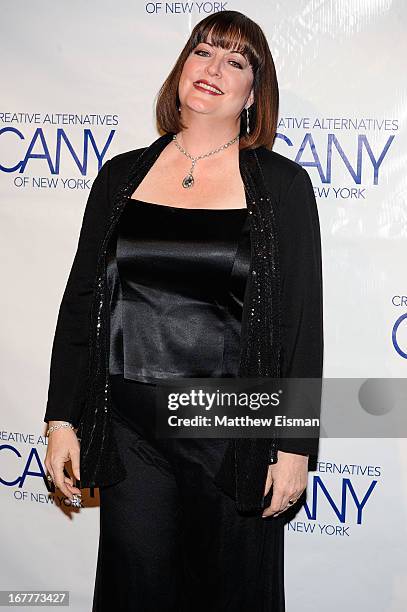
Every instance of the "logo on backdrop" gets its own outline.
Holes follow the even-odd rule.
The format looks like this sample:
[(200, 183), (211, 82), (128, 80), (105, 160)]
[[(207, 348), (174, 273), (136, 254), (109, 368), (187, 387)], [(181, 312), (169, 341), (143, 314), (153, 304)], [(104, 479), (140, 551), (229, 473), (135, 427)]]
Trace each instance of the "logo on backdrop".
[[(397, 316), (392, 328), (392, 343), (395, 350), (400, 357), (407, 359), (407, 311), (402, 314)], [(392, 298), (392, 303), (394, 307), (406, 309), (407, 307), (407, 296), (403, 295), (394, 295)]]
[(150, 15), (159, 14), (163, 14), (172, 15), (176, 14), (181, 15), (190, 15), (193, 13), (203, 16), (217, 12), (227, 10), (229, 2), (219, 2), (218, 1), (212, 2), (205, 1), (195, 2), (189, 1), (185, 2), (175, 1), (177, 2), (145, 2), (145, 12)]
[(377, 487), (381, 473), (381, 467), (377, 466), (353, 464), (344, 464), (324, 461), (317, 464), (317, 471), (309, 475), (307, 490), (307, 500), (294, 519), (286, 524), (287, 531), (291, 533), (345, 538), (350, 537), (355, 529), (362, 527), (367, 520), (369, 506), (377, 492)]
[(119, 121), (118, 115), (52, 113), (26, 113), (0, 113), (0, 171), (9, 175), (15, 188), (50, 189), (90, 189), (92, 180), (87, 178), (88, 173), (93, 176), (100, 170), (116, 132)]
[[(384, 166), (391, 150), (399, 127), (398, 120), (392, 119), (301, 117), (282, 117), (278, 124), (275, 149), (292, 159), (304, 167), (316, 169), (311, 178), (320, 182), (321, 186), (314, 186), (316, 197), (339, 200), (366, 199), (369, 186), (379, 185)], [(337, 184), (345, 180), (347, 185)]]

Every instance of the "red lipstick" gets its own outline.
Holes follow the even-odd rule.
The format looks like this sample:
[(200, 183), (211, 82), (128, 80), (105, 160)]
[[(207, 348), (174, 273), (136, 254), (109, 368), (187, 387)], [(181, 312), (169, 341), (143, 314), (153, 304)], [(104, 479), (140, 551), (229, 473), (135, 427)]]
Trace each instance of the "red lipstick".
[[(206, 93), (213, 95), (223, 95), (223, 93), (221, 89), (216, 85), (204, 79), (201, 79), (193, 83), (194, 87), (195, 87), (201, 91), (203, 91)], [(200, 83), (208, 85), (219, 91), (221, 93), (217, 93), (206, 88), (200, 86)]]

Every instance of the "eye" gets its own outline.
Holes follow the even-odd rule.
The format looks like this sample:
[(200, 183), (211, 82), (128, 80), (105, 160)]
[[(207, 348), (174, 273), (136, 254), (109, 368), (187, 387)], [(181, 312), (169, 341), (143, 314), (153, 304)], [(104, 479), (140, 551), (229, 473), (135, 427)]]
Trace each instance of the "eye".
[[(205, 50), (201, 49), (199, 49), (194, 51), (194, 54), (198, 54), (199, 55), (203, 53), (204, 54), (208, 54), (209, 56), (209, 52)], [(242, 65), (238, 62), (234, 60), (230, 60), (230, 63), (236, 66), (237, 68), (242, 69)]]

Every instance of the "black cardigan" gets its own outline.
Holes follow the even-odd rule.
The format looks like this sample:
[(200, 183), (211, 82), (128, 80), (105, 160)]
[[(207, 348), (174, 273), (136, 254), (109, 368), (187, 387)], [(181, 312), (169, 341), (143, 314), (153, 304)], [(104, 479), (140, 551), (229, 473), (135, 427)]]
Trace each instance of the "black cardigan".
[[(242, 324), (240, 376), (322, 378), (323, 353), (322, 265), (319, 219), (313, 188), (308, 173), (298, 164), (263, 147), (252, 150), (239, 150), (239, 165), (245, 188), (248, 211), (251, 216), (251, 264), (244, 302)], [(173, 136), (165, 133), (148, 147), (120, 154), (103, 164), (94, 182), (86, 205), (77, 249), (60, 307), (52, 349), (47, 406), (44, 421), (65, 420), (73, 423), (81, 440), (81, 487), (97, 487), (121, 480), (126, 474), (111, 432), (110, 392), (108, 371), (109, 351), (108, 297), (106, 279), (106, 255), (107, 245), (126, 202)], [(261, 509), (264, 505), (263, 492), (268, 465), (277, 461), (277, 449), (309, 455), (315, 460), (318, 450), (318, 438), (231, 440), (215, 482), (236, 500), (239, 510)]]

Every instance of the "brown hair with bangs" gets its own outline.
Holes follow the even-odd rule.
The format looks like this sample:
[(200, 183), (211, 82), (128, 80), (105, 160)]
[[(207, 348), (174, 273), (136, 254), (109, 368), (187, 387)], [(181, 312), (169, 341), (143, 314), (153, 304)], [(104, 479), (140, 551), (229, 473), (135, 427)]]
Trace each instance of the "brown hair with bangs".
[(159, 90), (156, 107), (156, 116), (157, 126), (160, 131), (176, 133), (187, 128), (181, 121), (179, 110), (178, 85), (184, 64), (189, 55), (199, 43), (206, 41), (210, 32), (212, 45), (228, 50), (233, 49), (243, 54), (251, 65), (254, 77), (253, 84), (254, 101), (249, 110), (250, 133), (246, 134), (246, 111), (241, 113), (239, 149), (263, 147), (272, 149), (277, 127), (279, 99), (278, 85), (274, 63), (266, 38), (260, 26), (239, 11), (226, 10), (211, 14), (196, 25), (170, 73)]

